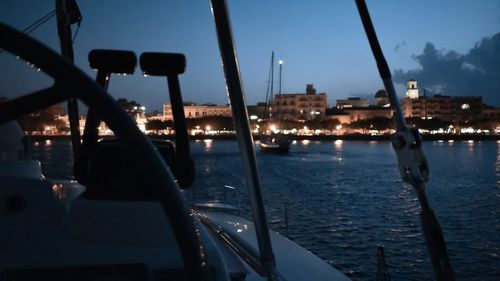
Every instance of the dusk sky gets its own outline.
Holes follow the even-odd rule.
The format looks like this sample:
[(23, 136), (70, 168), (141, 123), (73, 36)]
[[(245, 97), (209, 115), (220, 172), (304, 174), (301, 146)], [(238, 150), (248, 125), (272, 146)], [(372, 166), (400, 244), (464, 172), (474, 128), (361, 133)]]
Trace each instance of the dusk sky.
[[(335, 100), (352, 96), (369, 97), (383, 87), (353, 0), (328, 1), (270, 0), (228, 0), (247, 104), (254, 104), (265, 99), (271, 52), (275, 51), (276, 57), (284, 61), (282, 87), (284, 93), (305, 92), (306, 84), (313, 83), (318, 92), (327, 92), (330, 107), (335, 105)], [(385, 1), (367, 1), (381, 45), (393, 74), (399, 97), (404, 95), (404, 82), (411, 77), (417, 79), (420, 87), (435, 93), (450, 95), (482, 95), (486, 104), (500, 106), (500, 35), (494, 36), (500, 32), (500, 0)], [(77, 0), (83, 19), (74, 44), (76, 65), (93, 77), (96, 73), (88, 67), (87, 53), (94, 48), (133, 50), (138, 56), (144, 51), (181, 52), (187, 56), (187, 70), (180, 80), (184, 101), (221, 104), (228, 102), (213, 21), (208, 0), (135, 1), (117, 0)], [(146, 106), (148, 111), (161, 110), (161, 104), (168, 102), (166, 80), (158, 77), (143, 77), (138, 68), (133, 76), (114, 76), (110, 83), (110, 94), (134, 100)], [(0, 54), (0, 96), (11, 97), (50, 85), (51, 81), (17, 60), (6, 51)], [(23, 29), (54, 9), (54, 0), (1, 0), (0, 5), (0, 20), (18, 29)], [(59, 52), (55, 16), (31, 35)]]

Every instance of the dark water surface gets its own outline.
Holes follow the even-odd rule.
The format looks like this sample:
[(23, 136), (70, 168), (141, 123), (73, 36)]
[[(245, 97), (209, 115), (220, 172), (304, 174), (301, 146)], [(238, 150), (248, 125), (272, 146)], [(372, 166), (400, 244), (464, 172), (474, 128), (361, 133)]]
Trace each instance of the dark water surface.
[[(265, 154), (257, 150), (257, 154), (268, 218), (272, 228), (282, 233), (327, 261), (355, 280), (374, 280), (376, 269), (376, 245), (385, 245), (386, 258), (393, 280), (432, 280), (433, 275), (427, 250), (421, 232), (419, 217), (419, 205), (413, 188), (403, 183), (400, 179), (396, 164), (396, 157), (389, 142), (348, 141), (340, 142), (326, 142), (303, 141), (294, 142), (288, 155)], [(424, 142), (424, 151), (428, 159), (432, 177), (426, 188), (429, 200), (442, 226), (457, 280), (500, 280), (500, 142), (491, 141), (475, 142), (436, 142)], [(217, 201), (237, 204), (235, 192), (224, 185), (236, 187), (241, 198), (243, 215), (251, 217), (243, 172), (236, 141), (217, 141), (205, 140), (192, 142), (193, 156), (196, 162), (198, 177), (193, 188), (185, 193), (187, 201)], [(31, 156), (46, 163), (44, 170), (48, 177), (67, 177), (71, 175), (70, 144), (66, 141), (43, 141), (33, 144)], [(285, 204), (288, 212), (288, 232), (285, 226)]]

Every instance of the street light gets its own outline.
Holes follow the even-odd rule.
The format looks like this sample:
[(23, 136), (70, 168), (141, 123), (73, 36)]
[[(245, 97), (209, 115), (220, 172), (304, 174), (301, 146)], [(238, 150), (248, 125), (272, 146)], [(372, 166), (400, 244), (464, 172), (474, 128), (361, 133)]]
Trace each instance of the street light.
[(282, 66), (284, 62), (281, 59), (278, 61), (279, 65), (279, 95), (281, 95), (282, 78)]

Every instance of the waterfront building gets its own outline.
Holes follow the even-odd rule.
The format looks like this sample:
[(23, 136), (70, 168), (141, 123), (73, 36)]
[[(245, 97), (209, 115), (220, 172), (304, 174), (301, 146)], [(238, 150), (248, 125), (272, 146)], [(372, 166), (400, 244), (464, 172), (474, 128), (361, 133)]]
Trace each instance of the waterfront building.
[(357, 121), (379, 117), (392, 118), (392, 111), (389, 107), (373, 106), (368, 106), (366, 107), (353, 107), (339, 108), (335, 107), (327, 111), (327, 119), (336, 119), (342, 124), (349, 124)]
[(273, 118), (285, 120), (293, 120), (295, 121), (302, 120), (321, 119), (325, 117), (327, 106), (327, 97), (326, 93), (316, 93), (316, 90), (312, 84), (306, 84), (306, 93), (279, 94), (274, 96), (271, 106), (271, 111)]
[(266, 116), (266, 103), (264, 102), (260, 102), (255, 105), (248, 105), (247, 108), (248, 114), (251, 120), (260, 119), (266, 119), (270, 117), (268, 116)]
[(419, 92), (417, 84), (417, 81), (413, 79), (410, 79), (407, 83), (406, 96), (407, 98), (412, 99), (418, 99), (419, 97)]
[(375, 106), (386, 107), (390, 107), (390, 101), (387, 93), (385, 90), (381, 89), (375, 93), (374, 99), (375, 103)]
[[(200, 118), (210, 116), (216, 116), (231, 117), (232, 115), (231, 109), (229, 105), (222, 105), (206, 104), (200, 105), (193, 103), (184, 103), (184, 113), (186, 118)], [(170, 103), (163, 104), (163, 120), (173, 120), (171, 105)]]
[(393, 114), (389, 104), (387, 93), (383, 90), (380, 90), (375, 93), (375, 105), (370, 105), (367, 99), (355, 98), (352, 97), (344, 100), (339, 99), (337, 102), (336, 107), (332, 108), (327, 111), (327, 119), (337, 119), (342, 124), (349, 124), (357, 121), (379, 117), (392, 118)]
[(401, 105), (403, 112), (404, 118), (418, 118), (427, 119), (438, 118), (447, 121), (461, 121), (477, 119), (481, 118), (481, 114), (483, 106), (482, 97), (476, 96), (455, 96), (435, 95), (431, 97), (424, 96), (420, 96), (416, 80), (410, 80), (407, 84), (407, 89), (405, 98), (402, 99)]
[(356, 107), (358, 108), (363, 107), (367, 107), (369, 106), (369, 102), (367, 99), (363, 99), (358, 97), (350, 97), (346, 99), (340, 99), (336, 100), (336, 107), (339, 108), (349, 108)]
[(496, 107), (489, 106), (485, 105), (482, 110), (481, 117), (483, 119), (496, 120), (494, 121), (500, 122), (500, 108)]

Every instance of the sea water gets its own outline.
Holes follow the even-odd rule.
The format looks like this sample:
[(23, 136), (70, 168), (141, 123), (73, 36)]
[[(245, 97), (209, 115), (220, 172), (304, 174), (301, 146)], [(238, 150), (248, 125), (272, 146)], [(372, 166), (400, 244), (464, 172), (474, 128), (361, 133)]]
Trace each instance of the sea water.
[[(288, 154), (282, 155), (261, 153), (256, 145), (256, 153), (261, 179), (263, 195), (270, 225), (272, 229), (281, 233), (319, 256), (355, 280), (374, 280), (377, 267), (376, 246), (382, 244), (385, 248), (386, 260), (393, 280), (430, 280), (434, 278), (429, 256), (421, 230), (419, 215), (419, 205), (414, 189), (400, 179), (395, 155), (389, 142), (383, 141), (294, 141)], [(442, 228), (455, 274), (456, 280), (500, 280), (500, 142), (490, 141), (477, 142), (465, 141), (424, 142), (423, 147), (431, 172), (431, 178), (426, 187), (429, 202), (437, 216)], [(241, 203), (242, 215), (251, 218), (244, 174), (236, 141), (201, 140), (192, 142), (192, 153), (196, 164), (197, 176), (193, 187), (184, 193), (187, 203), (213, 201), (237, 205)], [(50, 177), (71, 177), (71, 148), (68, 141), (36, 141), (30, 148), (30, 156), (43, 161), (45, 174)]]

